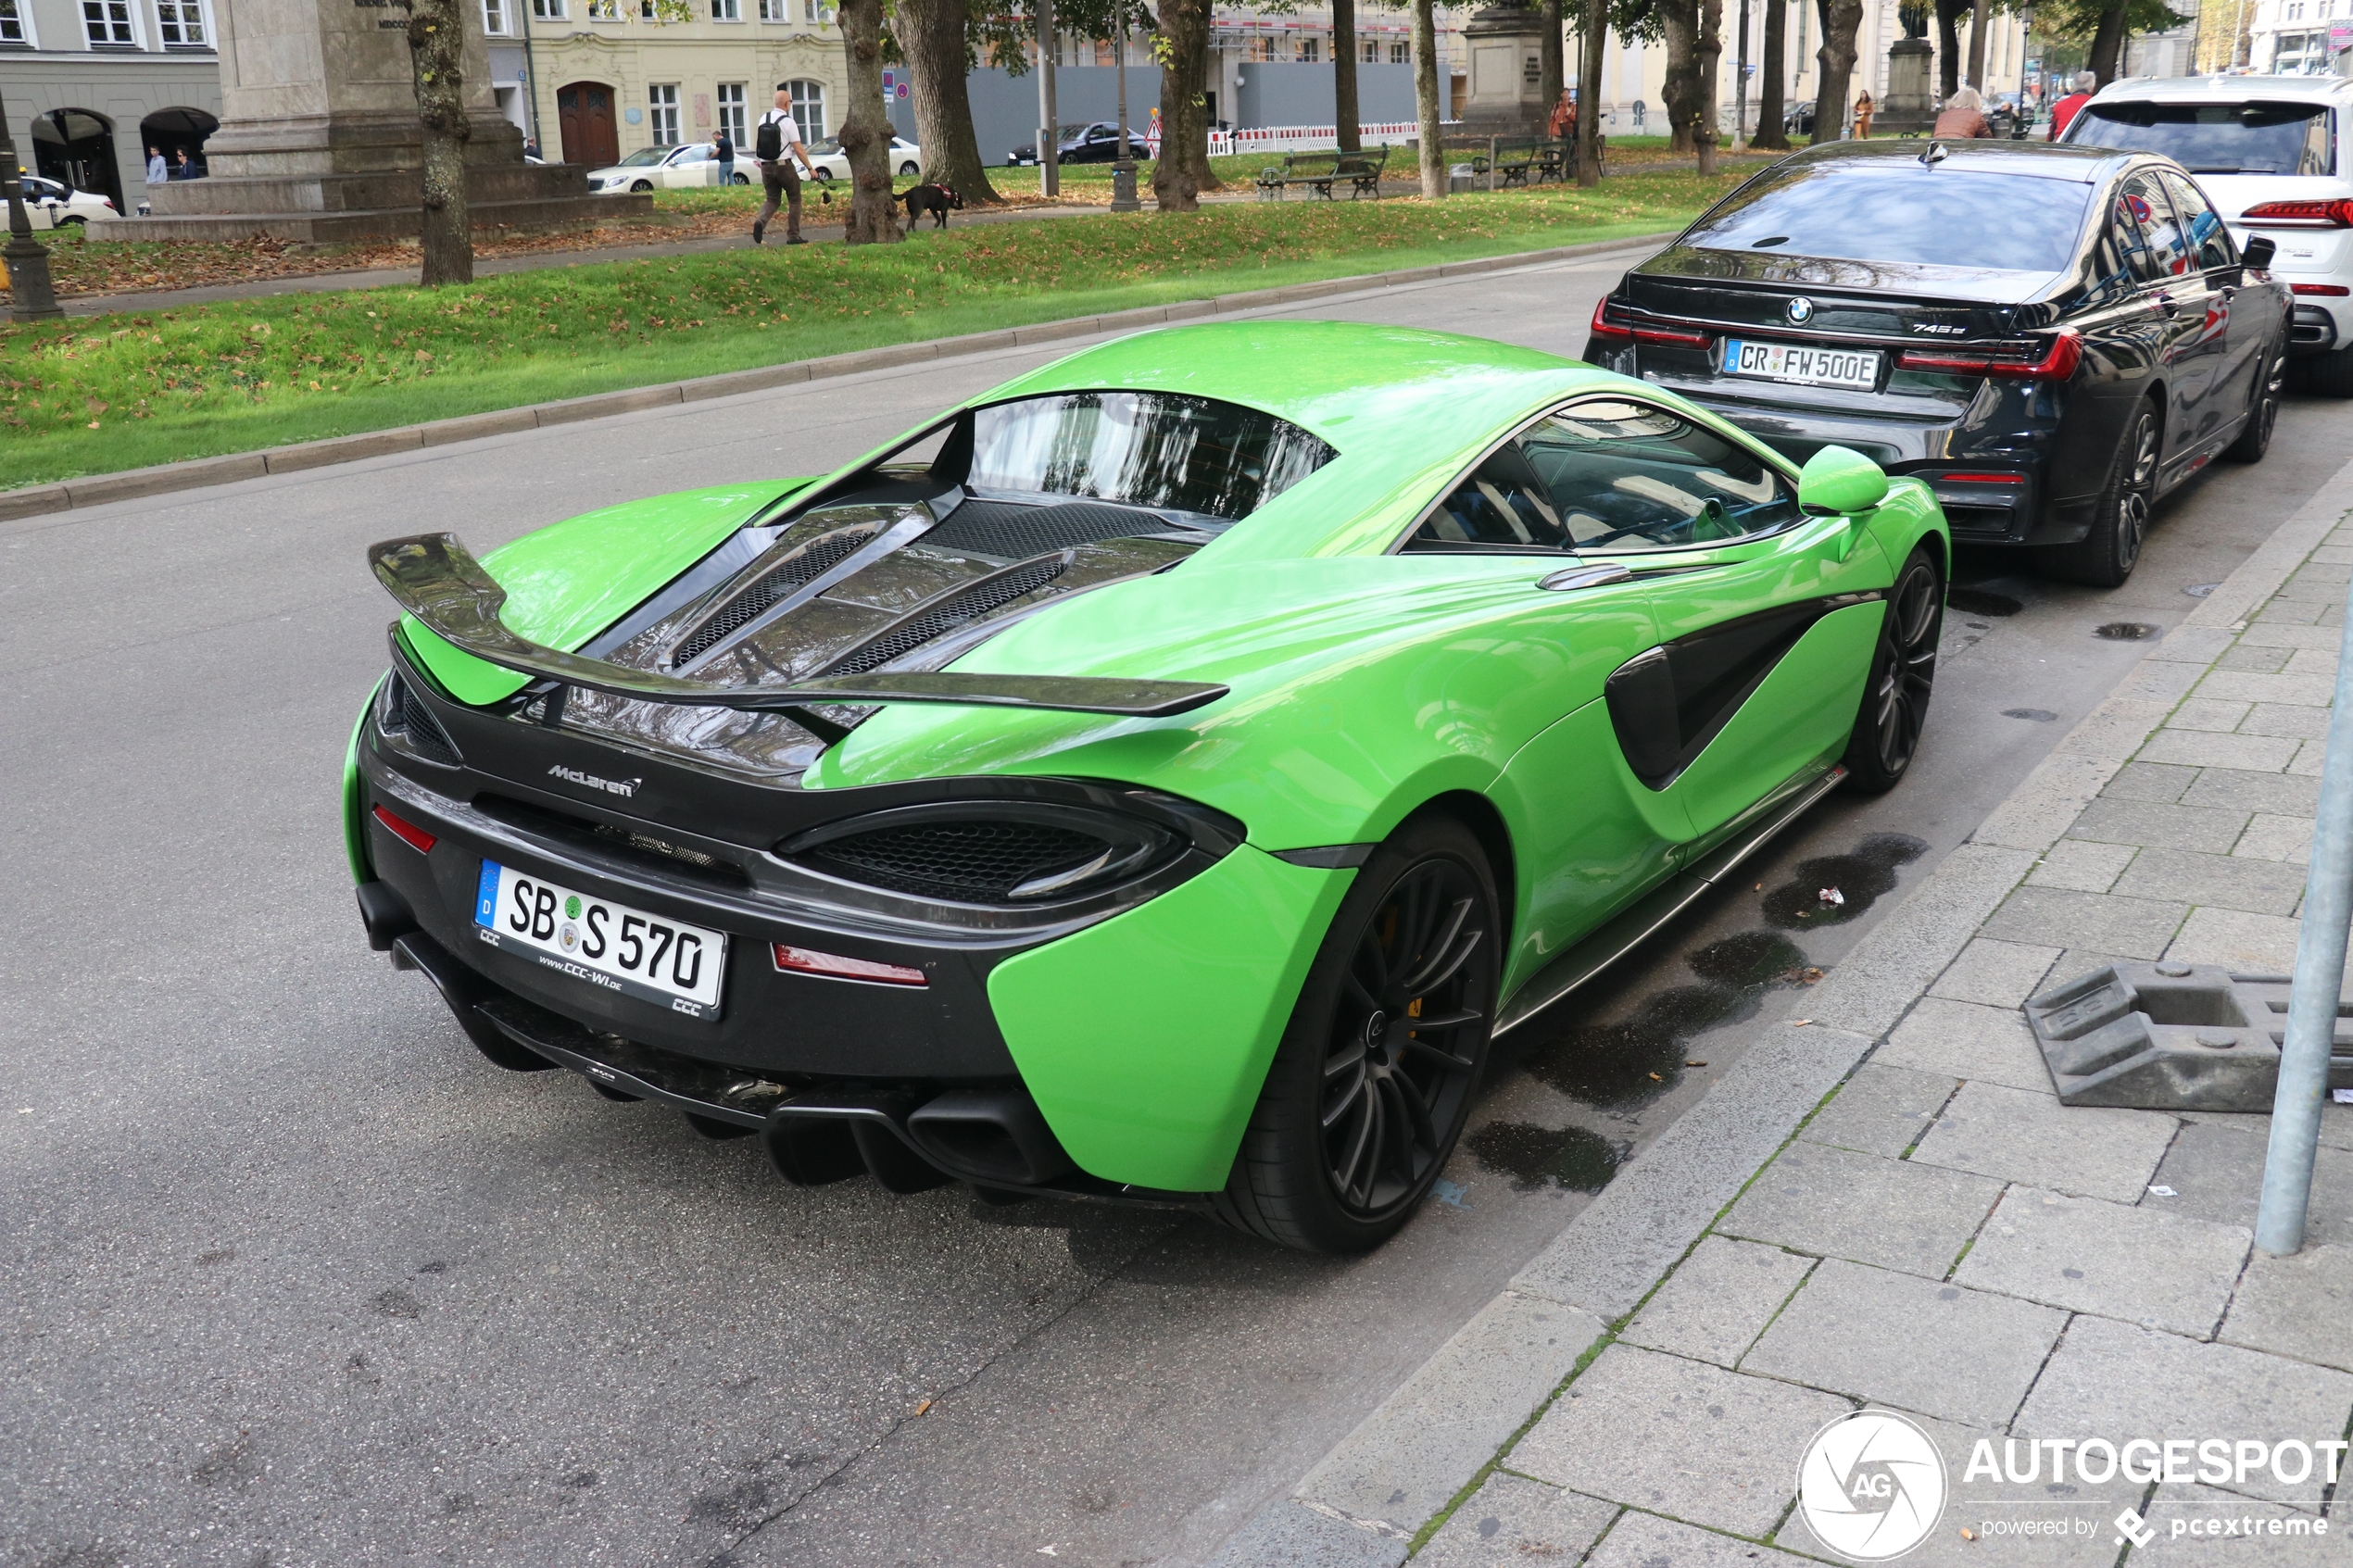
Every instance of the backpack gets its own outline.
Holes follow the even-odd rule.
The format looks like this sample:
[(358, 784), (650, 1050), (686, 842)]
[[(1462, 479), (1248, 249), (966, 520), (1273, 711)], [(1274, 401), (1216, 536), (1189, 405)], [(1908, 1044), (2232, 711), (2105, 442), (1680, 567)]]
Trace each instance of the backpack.
[(755, 156), (759, 161), (771, 164), (780, 162), (784, 157), (784, 140), (781, 125), (773, 118), (764, 118), (757, 128), (755, 142)]

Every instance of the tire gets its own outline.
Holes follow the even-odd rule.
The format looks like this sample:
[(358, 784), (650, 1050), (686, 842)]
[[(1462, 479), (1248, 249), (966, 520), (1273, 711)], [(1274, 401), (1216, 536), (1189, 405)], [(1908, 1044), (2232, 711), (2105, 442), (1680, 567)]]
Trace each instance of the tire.
[(2293, 361), (2294, 380), (2299, 390), (2322, 395), (2344, 398), (2353, 396), (2353, 346), (2347, 346)]
[(650, 193), (654, 188), (650, 181), (640, 179), (632, 183), (631, 190), (633, 194)]
[(749, 182), (748, 175), (738, 172), (733, 175), (732, 183), (736, 186), (748, 186)]
[[(1353, 1255), (1376, 1248), (1403, 1225), (1439, 1174), (1467, 1121), (1487, 1060), (1504, 939), (1491, 870), (1476, 837), (1453, 818), (1432, 815), (1402, 827), (1357, 874), (1319, 948), (1246, 1130), (1228, 1183), (1213, 1203), (1225, 1222), (1275, 1244), (1306, 1252)], [(1442, 1019), (1406, 1030), (1408, 1020)]]
[(1865, 795), (1881, 795), (1893, 789), (1903, 778), (1918, 748), (1931, 697), (1944, 600), (1944, 583), (1927, 548), (1914, 548), (1891, 589), (1856, 721), (1842, 762), (1848, 770), (1847, 788)]
[(2260, 367), (2247, 421), (2237, 437), (2221, 456), (2227, 460), (2244, 465), (2260, 462), (2268, 451), (2275, 428), (2285, 378), (2284, 355), (2274, 349)]
[(904, 163), (900, 167), (899, 173), (901, 177), (914, 177), (920, 173), (919, 165), (912, 161)]
[(2085, 538), (2076, 544), (2052, 547), (2044, 555), (2043, 569), (2050, 576), (2099, 587), (2119, 587), (2131, 576), (2145, 539), (2158, 459), (2161, 429), (2156, 408), (2145, 399), (2127, 424), (2096, 503), (2095, 520)]

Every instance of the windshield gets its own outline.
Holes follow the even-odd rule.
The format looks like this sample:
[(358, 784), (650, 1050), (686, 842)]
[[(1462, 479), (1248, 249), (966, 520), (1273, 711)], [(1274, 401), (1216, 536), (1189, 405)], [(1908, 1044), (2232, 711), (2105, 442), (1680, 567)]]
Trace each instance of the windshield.
[(1245, 517), (1337, 456), (1329, 445), (1303, 430), (1265, 413), (1218, 400), (1153, 393), (1107, 391), (1050, 395), (976, 409), (968, 484), (972, 489), (1091, 497), (1230, 521)]
[(1803, 164), (1761, 177), (1701, 220), (1681, 243), (1695, 247), (1885, 263), (2041, 272), (2059, 271), (2070, 264), (2088, 204), (2090, 187), (2068, 182), (1923, 166), (1910, 157)]
[(645, 167), (659, 164), (669, 154), (670, 148), (649, 147), (629, 155), (614, 167), (628, 168)]
[(2070, 126), (2066, 140), (2071, 144), (2148, 152), (2169, 156), (2196, 174), (2246, 173), (2326, 175), (2332, 169), (2330, 117), (2326, 106), (2291, 103), (2196, 104), (2126, 103), (2088, 105)]

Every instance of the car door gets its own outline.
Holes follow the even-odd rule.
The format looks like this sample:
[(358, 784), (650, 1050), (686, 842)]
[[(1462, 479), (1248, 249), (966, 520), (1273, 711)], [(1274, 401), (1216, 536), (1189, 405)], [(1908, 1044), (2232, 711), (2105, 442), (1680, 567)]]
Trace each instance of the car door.
[(2167, 169), (2160, 176), (2182, 220), (2193, 266), (2206, 281), (2208, 299), (2201, 344), (2220, 345), (2221, 355), (2208, 399), (2214, 416), (2208, 429), (2217, 435), (2254, 403), (2254, 380), (2262, 371), (2274, 324), (2259, 308), (2241, 308), (2240, 295), (2245, 284), (2244, 270), (2226, 224), (2200, 189), (2186, 177)]
[(2133, 172), (2117, 185), (2110, 219), (2120, 253), (2137, 285), (2136, 299), (2147, 314), (2147, 329), (2167, 391), (2160, 464), (2167, 483), (2212, 432), (2215, 404), (2211, 395), (2224, 357), (2221, 342), (2203, 342), (2209, 295), (2205, 277), (2192, 266), (2189, 247), (2155, 168)]

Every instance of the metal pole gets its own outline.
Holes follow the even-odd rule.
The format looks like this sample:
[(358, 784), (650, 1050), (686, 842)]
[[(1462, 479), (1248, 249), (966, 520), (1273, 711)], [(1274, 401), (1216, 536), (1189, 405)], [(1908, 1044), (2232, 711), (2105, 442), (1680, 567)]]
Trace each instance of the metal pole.
[(63, 317), (64, 313), (55, 299), (49, 270), (47, 249), (33, 239), (29, 212), (24, 205), (18, 157), (4, 106), (0, 104), (0, 194), (4, 194), (7, 208), (9, 238), (0, 248), (0, 258), (5, 258), (12, 295), (11, 319), (19, 322)]
[(1058, 146), (1059, 126), (1055, 96), (1055, 51), (1052, 0), (1036, 0), (1035, 20), (1037, 29), (1039, 72), (1039, 118), (1042, 123), (1038, 141), (1042, 195), (1051, 197), (1059, 194)]
[(1750, 0), (1741, 0), (1738, 15), (1738, 44), (1736, 65), (1735, 118), (1735, 149), (1745, 147), (1748, 139), (1747, 112), (1747, 90), (1749, 69)]
[(2294, 975), (2255, 1237), (2257, 1248), (2272, 1255), (2294, 1255), (2303, 1245), (2309, 1193), (2347, 953), (2348, 924), (2353, 922), (2353, 614), (2348, 614), (2340, 641), (2339, 665), (2327, 738)]
[(1128, 22), (1126, 0), (1121, 0), (1116, 43), (1118, 144), (1116, 160), (1113, 167), (1114, 194), (1109, 209), (1115, 212), (1139, 211), (1140, 206), (1136, 188), (1136, 169), (1130, 143), (1126, 70)]

